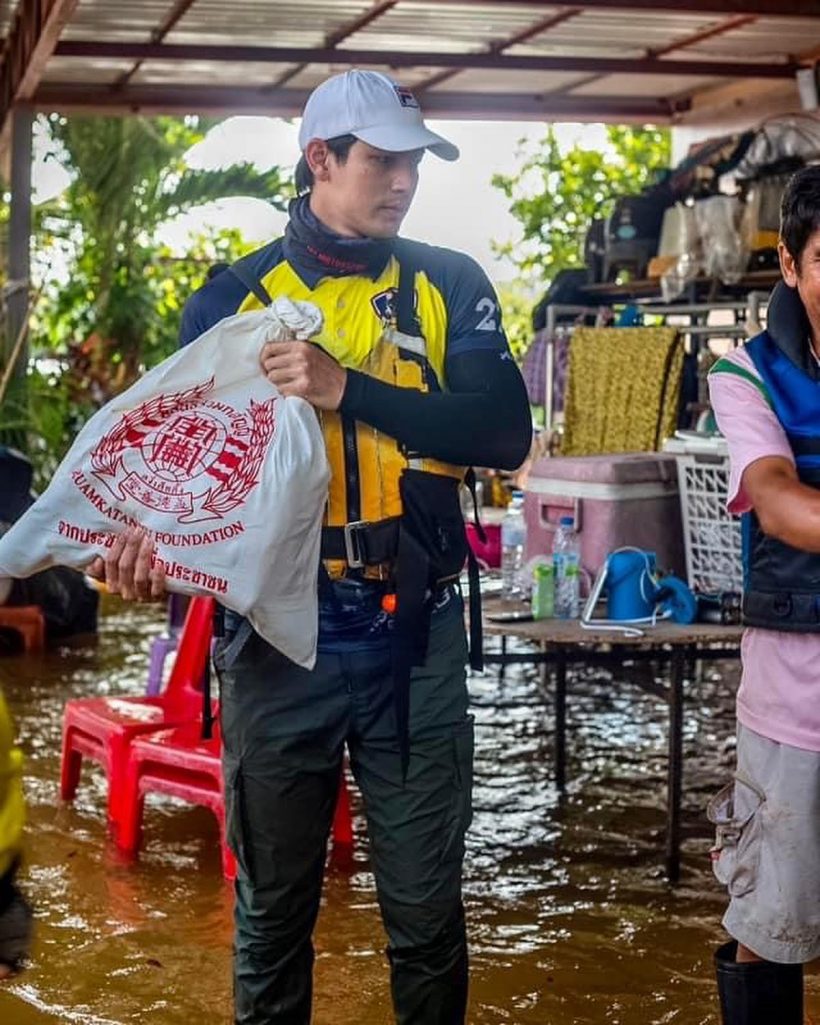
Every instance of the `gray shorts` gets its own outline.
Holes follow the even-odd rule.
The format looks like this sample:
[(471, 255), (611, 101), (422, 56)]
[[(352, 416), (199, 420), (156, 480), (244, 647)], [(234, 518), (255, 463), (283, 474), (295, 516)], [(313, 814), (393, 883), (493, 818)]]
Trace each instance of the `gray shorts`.
[(737, 769), (734, 781), (723, 788), (709, 804), (708, 815), (716, 827), (716, 843), (712, 851), (713, 867), (718, 880), (726, 885), (731, 899), (722, 923), (732, 937), (764, 959), (781, 963), (806, 963), (820, 956), (820, 752), (803, 750), (767, 739), (738, 724)]

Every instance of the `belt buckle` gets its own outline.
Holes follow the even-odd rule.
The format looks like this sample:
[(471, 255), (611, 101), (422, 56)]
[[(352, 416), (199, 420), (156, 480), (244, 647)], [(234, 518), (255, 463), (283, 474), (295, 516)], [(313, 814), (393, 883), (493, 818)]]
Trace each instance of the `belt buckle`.
[(346, 562), (349, 568), (361, 568), (365, 566), (362, 550), (359, 542), (356, 537), (356, 532), (370, 525), (369, 521), (360, 520), (344, 524), (343, 530)]

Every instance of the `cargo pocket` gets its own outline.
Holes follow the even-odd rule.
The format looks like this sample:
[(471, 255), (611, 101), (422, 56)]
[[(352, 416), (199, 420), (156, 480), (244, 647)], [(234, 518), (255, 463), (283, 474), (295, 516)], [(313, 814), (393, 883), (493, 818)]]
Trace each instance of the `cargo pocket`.
[(715, 877), (726, 886), (730, 895), (734, 897), (741, 897), (754, 889), (760, 857), (761, 825), (761, 809), (765, 801), (765, 794), (754, 782), (737, 773), (734, 781), (723, 787), (707, 805), (707, 816), (716, 828), (715, 843), (710, 852)]
[(471, 716), (459, 727), (452, 740), (453, 782), (451, 812), (443, 835), (444, 841), (441, 853), (441, 864), (459, 862), (463, 859), (465, 849), (465, 834), (472, 821), (472, 799), (474, 736), (474, 724)]
[(250, 862), (248, 844), (248, 824), (243, 774), (240, 760), (228, 755), (223, 750), (223, 764), (225, 795), (226, 843), (236, 858), (241, 878), (252, 882), (252, 866)]

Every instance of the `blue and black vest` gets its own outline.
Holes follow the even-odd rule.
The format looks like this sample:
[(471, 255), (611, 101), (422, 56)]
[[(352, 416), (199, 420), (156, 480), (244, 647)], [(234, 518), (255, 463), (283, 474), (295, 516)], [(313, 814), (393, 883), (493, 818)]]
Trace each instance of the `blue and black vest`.
[[(794, 456), (799, 480), (809, 486), (820, 489), (820, 370), (811, 350), (809, 322), (797, 291), (780, 282), (773, 292), (768, 311), (768, 328), (749, 342), (746, 349), (761, 377), (767, 399), (785, 431)], [(791, 632), (820, 632), (820, 555), (802, 551), (765, 534), (753, 510), (746, 515), (744, 526), (744, 620), (747, 625)]]

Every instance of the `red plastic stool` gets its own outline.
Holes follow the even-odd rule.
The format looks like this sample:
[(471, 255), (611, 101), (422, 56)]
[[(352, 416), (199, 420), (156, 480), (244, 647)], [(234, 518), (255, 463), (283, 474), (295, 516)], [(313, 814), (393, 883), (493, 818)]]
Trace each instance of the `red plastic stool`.
[(42, 611), (39, 606), (31, 605), (27, 606), (0, 606), (0, 629), (13, 630), (20, 634), (23, 644), (25, 653), (42, 651), (45, 641), (45, 623)]
[(64, 714), (60, 790), (63, 800), (74, 798), (79, 781), (83, 756), (101, 762), (108, 778), (108, 821), (113, 824), (128, 766), (128, 750), (133, 739), (141, 734), (198, 721), (202, 707), (201, 685), (211, 640), (214, 598), (198, 597), (191, 600), (168, 684), (164, 692), (156, 697), (109, 697), (76, 699), (67, 701)]
[(227, 880), (236, 877), (236, 861), (225, 840), (225, 813), (221, 761), (221, 739), (217, 728), (213, 737), (207, 740), (201, 739), (201, 724), (195, 723), (171, 729), (163, 730), (135, 738), (131, 744), (125, 784), (120, 792), (118, 804), (113, 810), (115, 817), (115, 839), (119, 849), (135, 856), (141, 844), (144, 801), (146, 792), (159, 792), (207, 807), (216, 815), (220, 830), (223, 874)]
[[(136, 737), (131, 743), (125, 784), (119, 793), (116, 807), (112, 809), (115, 819), (114, 836), (119, 849), (135, 857), (141, 845), (145, 794), (149, 792), (159, 792), (210, 808), (217, 818), (220, 830), (223, 874), (229, 880), (236, 878), (236, 861), (226, 841), (225, 828), (224, 788), (221, 761), (221, 740), (217, 720), (213, 738), (203, 741), (198, 723)], [(353, 842), (352, 824), (349, 797), (344, 776), (341, 776), (333, 824), (333, 845), (350, 846)]]

